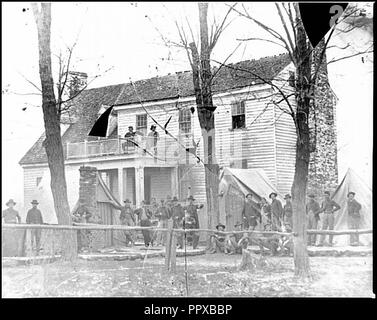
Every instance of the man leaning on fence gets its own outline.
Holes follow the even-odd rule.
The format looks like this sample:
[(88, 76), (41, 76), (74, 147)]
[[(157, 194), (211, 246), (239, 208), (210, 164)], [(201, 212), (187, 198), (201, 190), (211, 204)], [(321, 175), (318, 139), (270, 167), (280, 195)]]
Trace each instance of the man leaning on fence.
[[(360, 225), (361, 217), (360, 212), (361, 208), (361, 204), (355, 200), (355, 192), (350, 191), (347, 196), (348, 198), (347, 202), (348, 220), (348, 228), (352, 230), (353, 229), (359, 229)], [(350, 245), (353, 246), (359, 246), (363, 244), (359, 241), (359, 235), (357, 234), (351, 234), (350, 237)]]
[[(26, 219), (26, 223), (29, 224), (43, 224), (43, 220), (41, 211), (37, 208), (37, 207), (39, 203), (37, 200), (34, 200), (30, 203), (32, 204), (32, 208), (28, 210)], [(40, 249), (41, 229), (31, 229), (31, 245), (33, 249), (35, 243), (35, 249), (37, 252), (41, 250)]]
[[(334, 213), (340, 209), (341, 208), (335, 201), (330, 199), (330, 192), (325, 190), (324, 194), (325, 198), (318, 213), (324, 212), (322, 220), (322, 230), (333, 230), (335, 221)], [(325, 242), (326, 234), (322, 234), (324, 235), (321, 235), (319, 246), (323, 246)], [(329, 235), (329, 246), (333, 246), (333, 235)]]

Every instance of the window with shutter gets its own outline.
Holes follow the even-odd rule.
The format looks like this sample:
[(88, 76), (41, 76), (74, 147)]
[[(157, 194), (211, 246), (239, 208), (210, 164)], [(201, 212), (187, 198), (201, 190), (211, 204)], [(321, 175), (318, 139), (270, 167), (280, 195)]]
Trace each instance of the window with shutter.
[(232, 122), (232, 129), (236, 129), (245, 128), (245, 101), (240, 101), (242, 102), (237, 102), (233, 104), (232, 104), (231, 108)]

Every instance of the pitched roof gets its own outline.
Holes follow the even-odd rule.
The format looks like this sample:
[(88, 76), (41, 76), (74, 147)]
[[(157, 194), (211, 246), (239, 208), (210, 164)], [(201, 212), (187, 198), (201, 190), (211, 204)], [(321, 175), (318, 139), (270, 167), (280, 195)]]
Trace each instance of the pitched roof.
[[(109, 86), (85, 90), (71, 102), (77, 117), (81, 121), (77, 121), (70, 126), (63, 135), (62, 138), (65, 156), (66, 155), (66, 142), (77, 142), (86, 140), (97, 139), (87, 135), (98, 116), (98, 112), (102, 105), (120, 105), (136, 103), (140, 101), (146, 102), (181, 97), (194, 96), (194, 91), (191, 70), (174, 74), (137, 81), (133, 83), (129, 83)], [(223, 67), (217, 72), (217, 68), (213, 68), (213, 74), (216, 74), (213, 80), (212, 91), (214, 93), (264, 83), (257, 77), (253, 75), (256, 74), (265, 79), (272, 79), (290, 63), (289, 55), (285, 54), (263, 58), (256, 60), (249, 60), (227, 65)], [(46, 163), (47, 161), (45, 150), (42, 144), (45, 137), (44, 133), (23, 157), (18, 164), (22, 165), (29, 164)]]
[[(287, 53), (276, 56), (266, 57), (256, 60), (249, 60), (227, 65), (222, 67), (218, 73), (218, 68), (213, 68), (213, 74), (215, 74), (212, 85), (212, 92), (214, 93), (243, 87), (263, 83), (255, 74), (264, 79), (272, 79), (285, 67), (290, 63), (290, 59)], [(175, 98), (179, 96), (181, 97), (194, 96), (194, 91), (191, 71), (186, 71), (168, 75), (161, 77), (156, 77), (125, 84), (122, 92), (114, 105), (123, 105), (127, 104), (138, 103), (140, 100), (144, 102)]]

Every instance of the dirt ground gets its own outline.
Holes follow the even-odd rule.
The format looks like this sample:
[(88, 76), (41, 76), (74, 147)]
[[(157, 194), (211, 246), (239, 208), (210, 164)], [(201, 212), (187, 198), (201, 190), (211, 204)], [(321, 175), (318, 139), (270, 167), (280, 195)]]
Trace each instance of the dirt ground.
[(372, 290), (372, 257), (310, 257), (311, 268), (313, 277), (311, 281), (296, 279), (294, 275), (293, 257), (267, 257), (268, 265), (262, 269), (251, 271), (237, 271), (242, 256), (230, 256), (222, 254), (207, 255), (187, 257), (187, 285), (186, 287), (185, 261), (183, 257), (177, 259), (177, 269), (175, 273), (169, 273), (164, 270), (164, 259), (160, 257), (129, 261), (87, 261), (79, 260), (74, 264), (58, 262), (42, 265), (2, 267), (2, 287), (3, 297), (89, 297), (168, 296), (186, 296), (188, 291), (189, 296), (300, 297), (374, 297)]

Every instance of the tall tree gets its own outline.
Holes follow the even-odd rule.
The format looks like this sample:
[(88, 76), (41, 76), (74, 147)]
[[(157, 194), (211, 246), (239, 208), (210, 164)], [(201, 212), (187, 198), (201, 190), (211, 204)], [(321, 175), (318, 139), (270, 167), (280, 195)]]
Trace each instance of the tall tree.
[[(274, 79), (265, 79), (256, 74), (251, 73), (265, 83), (270, 84), (281, 98), (275, 105), (284, 112), (288, 113), (292, 118), (296, 128), (296, 156), (294, 180), (292, 185), (293, 215), (293, 233), (295, 274), (304, 277), (311, 277), (310, 268), (306, 244), (306, 221), (305, 206), (310, 153), (314, 151), (311, 147), (310, 143), (309, 120), (309, 111), (315, 99), (315, 93), (320, 67), (325, 63), (325, 51), (337, 25), (332, 28), (326, 41), (322, 40), (316, 49), (312, 48), (304, 28), (297, 3), (285, 3), (281, 4), (275, 4), (277, 13), (284, 31), (280, 32), (251, 15), (243, 4), (243, 11), (231, 8), (241, 16), (250, 20), (269, 34), (270, 38), (255, 38), (241, 39), (248, 41), (258, 40), (276, 44), (286, 49), (296, 70), (293, 92), (295, 103), (290, 100), (292, 93), (279, 86)], [(359, 10), (353, 7), (346, 10), (342, 18), (343, 22), (347, 17), (358, 16)], [(368, 48), (365, 52), (349, 55), (350, 57), (372, 51)], [(344, 30), (340, 32), (350, 32)], [(348, 56), (339, 59), (344, 59)]]
[[(45, 139), (43, 143), (46, 151), (51, 178), (51, 189), (53, 197), (55, 210), (57, 215), (58, 223), (68, 225), (72, 224), (67, 194), (67, 188), (65, 176), (64, 157), (63, 148), (61, 139), (60, 118), (60, 111), (57, 107), (54, 90), (54, 83), (52, 75), (51, 60), (51, 50), (50, 46), (51, 38), (51, 3), (45, 3), (37, 4), (32, 2), (33, 12), (38, 32), (39, 64), (39, 71), (41, 83), (42, 95), (42, 106), (45, 130)], [(67, 231), (63, 242), (63, 256), (67, 259), (74, 258), (77, 254), (77, 247), (75, 233)]]

